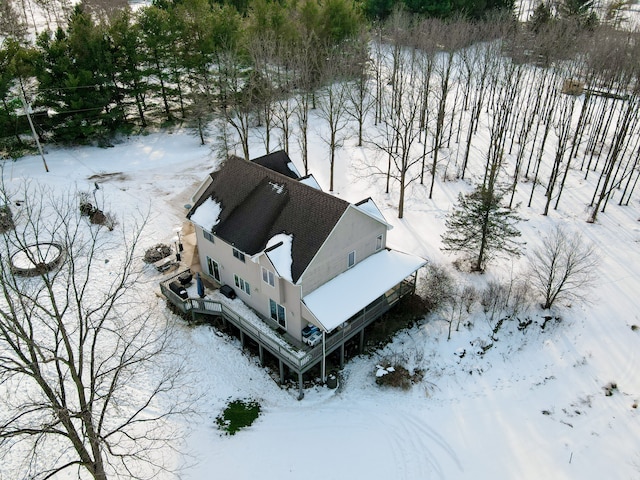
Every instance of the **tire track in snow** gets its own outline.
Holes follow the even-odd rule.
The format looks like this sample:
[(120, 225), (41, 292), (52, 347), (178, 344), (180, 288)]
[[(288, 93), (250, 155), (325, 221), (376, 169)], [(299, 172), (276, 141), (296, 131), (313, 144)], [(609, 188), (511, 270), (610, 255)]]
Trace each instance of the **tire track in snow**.
[(398, 473), (398, 479), (416, 480), (445, 479), (444, 472), (441, 464), (443, 459), (451, 461), (462, 471), (462, 467), (455, 451), (449, 446), (447, 442), (421, 419), (414, 415), (406, 413), (402, 415), (395, 414), (392, 421), (383, 421), (386, 430), (391, 434), (389, 438), (390, 446), (397, 465), (402, 467), (402, 471)]

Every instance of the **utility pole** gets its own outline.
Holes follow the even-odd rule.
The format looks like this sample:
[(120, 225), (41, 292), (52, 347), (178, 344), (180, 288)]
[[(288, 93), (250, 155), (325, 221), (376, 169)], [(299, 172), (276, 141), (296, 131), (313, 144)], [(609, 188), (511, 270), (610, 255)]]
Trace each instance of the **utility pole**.
[(50, 172), (49, 171), (44, 154), (43, 150), (39, 141), (38, 136), (36, 132), (29, 112), (30, 108), (23, 93), (21, 97), (25, 113), (28, 119), (29, 124), (35, 141), (37, 145), (38, 149), (43, 161), (46, 172)]

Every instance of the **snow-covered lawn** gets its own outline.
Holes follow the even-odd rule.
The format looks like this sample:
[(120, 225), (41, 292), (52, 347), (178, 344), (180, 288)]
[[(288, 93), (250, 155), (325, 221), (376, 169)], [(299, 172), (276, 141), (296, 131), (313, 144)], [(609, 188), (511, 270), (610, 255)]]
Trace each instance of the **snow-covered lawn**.
[[(640, 336), (640, 300), (640, 210), (637, 195), (628, 208), (611, 205), (595, 224), (586, 224), (585, 201), (592, 191), (595, 175), (587, 182), (574, 180), (564, 195), (560, 210), (541, 217), (542, 199), (519, 212), (528, 220), (519, 224), (528, 249), (538, 244), (540, 236), (558, 223), (577, 231), (597, 246), (601, 260), (599, 278), (589, 304), (559, 305), (560, 322), (552, 319), (542, 331), (542, 312), (531, 310), (532, 325), (520, 332), (515, 322), (505, 324), (492, 348), (481, 355), (479, 346), (488, 339), (492, 329), (479, 311), (471, 318), (472, 328), (461, 327), (447, 342), (445, 322), (425, 321), (399, 335), (377, 355), (352, 359), (342, 373), (339, 389), (308, 388), (303, 401), (296, 401), (297, 393), (280, 389), (256, 360), (239, 349), (238, 342), (206, 326), (180, 327), (174, 341), (186, 357), (195, 377), (193, 392), (201, 395), (198, 415), (183, 422), (188, 433), (184, 456), (176, 456), (175, 465), (184, 465), (183, 478), (194, 480), (215, 478), (310, 479), (569, 479), (640, 478)], [(28, 179), (48, 184), (61, 191), (76, 189), (93, 192), (97, 183), (106, 208), (122, 222), (135, 212), (150, 212), (142, 249), (161, 242), (170, 243), (183, 220), (191, 195), (216, 162), (208, 146), (201, 147), (191, 132), (179, 131), (131, 137), (109, 149), (90, 148), (50, 149), (46, 156), (51, 173), (45, 173), (40, 157), (31, 157), (4, 163), (5, 180), (10, 187)], [(374, 151), (355, 147), (350, 139), (338, 153), (336, 168), (336, 194), (352, 202), (372, 196), (394, 229), (388, 233), (392, 247), (442, 264), (452, 261), (439, 250), (445, 215), (460, 192), (470, 186), (459, 182), (437, 183), (433, 201), (426, 200), (425, 188), (414, 184), (407, 195), (404, 220), (396, 219), (396, 194), (385, 195), (380, 180), (363, 175), (357, 166), (376, 159)], [(230, 398), (254, 398), (262, 404), (262, 414), (252, 427), (231, 436), (221, 436), (214, 421)], [(386, 358), (402, 358), (407, 368), (423, 368), (424, 380), (409, 391), (383, 389), (375, 384), (377, 366)], [(311, 148), (311, 171), (322, 187), (327, 189), (329, 168), (326, 146), (314, 136)], [(478, 284), (522, 270), (525, 260), (495, 264), (484, 276), (460, 274), (460, 280)], [(148, 268), (148, 303), (158, 302), (156, 295), (162, 275)], [(0, 468), (0, 478), (22, 478), (6, 458)], [(304, 171), (297, 151), (290, 154), (299, 171)], [(264, 154), (256, 137), (251, 156)], [(604, 388), (613, 382), (617, 386), (608, 397)], [(518, 193), (525, 199), (529, 186), (523, 185)]]

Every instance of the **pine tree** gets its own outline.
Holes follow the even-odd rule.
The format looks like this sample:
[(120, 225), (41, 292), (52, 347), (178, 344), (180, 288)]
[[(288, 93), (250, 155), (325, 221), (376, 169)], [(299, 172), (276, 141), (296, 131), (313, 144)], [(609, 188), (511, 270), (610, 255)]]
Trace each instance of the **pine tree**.
[(520, 254), (520, 244), (516, 239), (521, 235), (515, 225), (521, 219), (514, 211), (501, 206), (503, 194), (483, 186), (479, 186), (467, 195), (459, 194), (459, 203), (449, 215), (446, 221), (447, 230), (442, 237), (444, 251), (460, 252), (468, 254), (473, 262), (472, 271), (483, 271), (487, 263), (500, 254), (516, 256)]
[(76, 6), (67, 30), (58, 29), (53, 37), (50, 31), (43, 32), (38, 38), (37, 45), (42, 54), (35, 71), (39, 84), (39, 90), (37, 106), (44, 106), (57, 114), (51, 125), (56, 139), (65, 143), (82, 143), (97, 139), (104, 140), (116, 130), (123, 118), (123, 113), (116, 100), (118, 93), (109, 74), (113, 69), (108, 49), (109, 45), (104, 33), (84, 11), (80, 6)]

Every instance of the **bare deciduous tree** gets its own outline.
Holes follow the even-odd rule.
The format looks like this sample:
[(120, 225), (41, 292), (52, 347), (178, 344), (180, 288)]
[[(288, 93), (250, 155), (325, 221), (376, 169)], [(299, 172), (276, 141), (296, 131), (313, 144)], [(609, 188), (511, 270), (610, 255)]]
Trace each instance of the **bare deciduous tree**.
[(388, 155), (387, 169), (385, 173), (377, 166), (373, 166), (373, 172), (387, 175), (386, 193), (390, 192), (390, 180), (394, 178), (399, 184), (398, 218), (403, 218), (405, 200), (407, 189), (411, 183), (421, 178), (422, 170), (418, 171), (413, 167), (423, 162), (424, 157), (413, 148), (419, 142), (421, 133), (420, 123), (421, 111), (423, 103), (421, 99), (423, 83), (413, 81), (419, 75), (422, 65), (415, 51), (407, 52), (403, 50), (394, 60), (394, 74), (393, 89), (388, 93), (391, 98), (383, 104), (382, 109), (384, 125), (379, 130), (379, 134), (371, 137), (370, 142)]
[(544, 238), (541, 246), (533, 251), (530, 257), (531, 286), (544, 299), (542, 307), (548, 310), (558, 299), (567, 301), (579, 299), (584, 299), (584, 295), (596, 276), (598, 261), (596, 254), (592, 245), (586, 243), (580, 234), (569, 232), (558, 226)]
[(223, 112), (226, 120), (236, 133), (240, 143), (245, 160), (250, 161), (249, 138), (257, 107), (256, 106), (253, 85), (251, 79), (247, 79), (235, 52), (228, 51), (220, 55), (221, 61), (220, 69), (221, 92)]
[(341, 147), (345, 137), (345, 130), (349, 119), (347, 115), (348, 101), (347, 93), (349, 87), (347, 83), (342, 79), (340, 70), (341, 66), (337, 64), (338, 58), (335, 63), (331, 64), (328, 68), (327, 77), (330, 83), (322, 89), (319, 99), (318, 115), (324, 122), (329, 130), (328, 137), (321, 139), (329, 146), (330, 152), (330, 186), (329, 191), (333, 193), (334, 185), (335, 155), (337, 149)]
[(130, 8), (128, 0), (82, 0), (82, 5), (93, 15), (100, 20), (110, 20), (123, 10)]
[[(180, 362), (166, 356), (170, 329), (149, 306), (140, 302), (141, 286), (136, 253), (144, 222), (127, 231), (123, 228), (122, 237), (100, 226), (90, 224), (80, 214), (76, 196), (71, 192), (60, 196), (43, 187), (25, 186), (13, 199), (21, 199), (19, 208), (4, 191), (1, 198), (14, 209), (15, 228), (1, 236), (0, 281), (0, 448), (4, 458), (23, 458), (19, 477), (36, 479), (49, 478), (61, 471), (75, 470), (77, 475), (103, 480), (111, 476), (150, 478), (171, 466), (163, 464), (162, 451), (175, 436), (165, 421), (169, 415), (176, 414), (183, 406), (168, 397), (182, 378)], [(36, 244), (55, 244), (61, 260), (51, 267), (51, 248), (35, 248)], [(33, 266), (30, 279), (18, 275), (17, 258), (20, 266)]]
[(470, 314), (477, 300), (477, 291), (473, 286), (457, 282), (457, 280), (451, 272), (443, 266), (435, 264), (429, 264), (426, 269), (425, 276), (422, 286), (427, 307), (431, 312), (438, 313), (443, 320), (447, 322), (448, 326), (448, 333), (447, 340), (450, 340), (454, 324), (457, 332), (464, 316)]
[(5, 0), (0, 3), (0, 35), (15, 38), (20, 38), (24, 36), (26, 32), (26, 25), (21, 18), (16, 6), (14, 5), (12, 0)]

